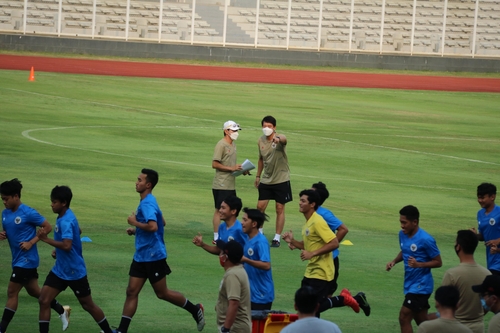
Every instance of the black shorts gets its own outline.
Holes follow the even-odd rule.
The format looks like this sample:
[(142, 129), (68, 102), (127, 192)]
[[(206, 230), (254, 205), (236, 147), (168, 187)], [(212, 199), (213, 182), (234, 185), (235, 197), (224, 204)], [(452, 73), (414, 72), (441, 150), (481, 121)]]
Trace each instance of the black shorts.
[(236, 190), (226, 190), (216, 189), (212, 189), (215, 207), (215, 209), (219, 209), (221, 204), (228, 196), (232, 195), (236, 196)]
[(315, 291), (319, 298), (320, 299), (327, 297), (333, 288), (334, 281), (329, 281), (318, 279), (304, 277), (301, 282), (301, 287), (309, 286)]
[(38, 276), (37, 269), (35, 268), (30, 269), (18, 267), (13, 267), (13, 269), (10, 280), (12, 282), (24, 285), (28, 283), (30, 280), (34, 279), (38, 279)]
[(272, 304), (272, 302), (263, 304), (251, 302), (251, 310), (271, 310)]
[(74, 293), (77, 298), (82, 298), (91, 295), (91, 291), (87, 276), (77, 280), (65, 280), (60, 278), (51, 271), (50, 271), (44, 283), (44, 285), (54, 288), (60, 291), (63, 291), (70, 287)]
[(337, 282), (339, 274), (339, 260), (338, 255), (337, 257), (333, 259), (334, 265), (335, 270), (334, 277), (331, 287), (332, 288), (329, 293), (329, 295), (333, 295), (337, 289), (338, 288), (338, 284)]
[(492, 275), (499, 275), (500, 277), (500, 271), (491, 269), (488, 270), (490, 271)]
[(153, 284), (159, 281), (172, 272), (168, 265), (165, 258), (160, 260), (149, 262), (138, 262), (134, 260), (133, 261), (130, 267), (129, 276), (134, 277), (140, 278), (149, 279), (150, 283)]
[(259, 196), (258, 200), (274, 200), (279, 203), (284, 204), (288, 202), (292, 201), (292, 192), (291, 188), (290, 181), (285, 182), (271, 185), (260, 183), (258, 187)]
[(403, 303), (403, 306), (408, 308), (414, 312), (419, 312), (430, 308), (429, 302), (428, 301), (431, 295), (432, 294), (417, 294), (409, 293), (405, 295), (405, 299)]

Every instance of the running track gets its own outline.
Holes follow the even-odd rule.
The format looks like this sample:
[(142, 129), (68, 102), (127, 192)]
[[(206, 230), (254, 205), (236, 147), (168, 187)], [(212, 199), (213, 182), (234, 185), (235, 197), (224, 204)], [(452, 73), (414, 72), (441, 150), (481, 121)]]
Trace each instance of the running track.
[(246, 68), (169, 64), (146, 63), (121, 61), (97, 60), (8, 55), (0, 55), (0, 69), (27, 70), (27, 76), (32, 66), (37, 71), (66, 73), (142, 77), (188, 79), (281, 84), (346, 87), (403, 89), (414, 90), (458, 91), (465, 92), (500, 92), (500, 79), (492, 78), (476, 78), (391, 74), (379, 74), (293, 70)]

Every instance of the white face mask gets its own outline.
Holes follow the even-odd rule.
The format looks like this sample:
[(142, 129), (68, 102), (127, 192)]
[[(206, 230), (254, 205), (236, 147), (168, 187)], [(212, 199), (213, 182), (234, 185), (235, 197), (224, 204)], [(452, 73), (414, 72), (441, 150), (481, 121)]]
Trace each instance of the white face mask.
[(262, 130), (264, 135), (266, 136), (270, 136), (273, 132), (274, 134), (274, 130), (273, 129), (268, 127), (264, 127)]
[(230, 135), (230, 137), (233, 141), (237, 140), (238, 136), (239, 136), (239, 132), (237, 130), (236, 132), (232, 132)]

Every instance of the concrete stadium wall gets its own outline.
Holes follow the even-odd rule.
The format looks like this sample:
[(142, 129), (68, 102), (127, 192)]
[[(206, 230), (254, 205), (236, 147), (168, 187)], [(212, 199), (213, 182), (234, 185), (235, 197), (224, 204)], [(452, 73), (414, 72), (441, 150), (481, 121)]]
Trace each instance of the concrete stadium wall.
[(283, 65), (316, 66), (402, 70), (496, 73), (500, 72), (500, 60), (496, 59), (474, 58), (418, 56), (359, 53), (317, 52), (294, 50), (271, 49), (193, 45), (179, 44), (169, 44), (128, 41), (119, 41), (92, 39), (10, 34), (0, 34), (0, 50), (42, 52), (105, 56), (170, 59), (198, 60), (234, 63), (244, 62)]

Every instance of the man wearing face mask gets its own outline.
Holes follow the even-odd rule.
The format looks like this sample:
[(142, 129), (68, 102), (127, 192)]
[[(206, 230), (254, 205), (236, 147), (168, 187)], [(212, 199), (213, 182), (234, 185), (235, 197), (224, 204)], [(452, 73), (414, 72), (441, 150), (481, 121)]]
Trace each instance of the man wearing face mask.
[(219, 238), (218, 231), (220, 220), (219, 208), (223, 200), (230, 195), (236, 196), (235, 183), (235, 176), (232, 175), (232, 172), (243, 169), (242, 168), (241, 164), (237, 164), (236, 146), (234, 142), (238, 138), (240, 127), (238, 124), (231, 120), (225, 122), (223, 126), (224, 136), (217, 144), (215, 147), (212, 163), (212, 168), (216, 170), (213, 182), (212, 189), (215, 207), (213, 218), (214, 243)]
[(488, 275), (484, 280), (481, 285), (472, 286), (472, 290), (477, 293), (480, 293), (482, 297), (481, 300), (483, 307), (486, 312), (490, 311), (495, 314), (490, 321), (488, 327), (488, 333), (496, 333), (500, 332), (500, 276), (494, 275)]
[(219, 257), (220, 263), (225, 271), (219, 290), (219, 294), (216, 306), (218, 332), (223, 333), (250, 333), (252, 329), (251, 320), (251, 298), (250, 285), (247, 274), (241, 262), (243, 255), (243, 246), (233, 239), (227, 243), (221, 240), (217, 240), (217, 245), (221, 250)]
[(285, 203), (292, 201), (292, 194), (290, 182), (290, 172), (286, 152), (287, 138), (282, 134), (276, 133), (276, 119), (271, 116), (265, 116), (261, 122), (263, 134), (258, 141), (259, 153), (258, 168), (254, 187), (258, 188), (259, 194), (257, 209), (264, 213), (270, 200), (275, 200), (276, 206), (276, 232), (272, 242), (271, 247), (280, 247), (281, 234), (284, 228), (285, 220)]
[[(460, 261), (460, 265), (449, 269), (445, 273), (441, 285), (446, 286), (450, 285), (455, 287), (459, 290), (460, 298), (455, 314), (455, 318), (460, 322), (468, 327), (475, 333), (484, 333), (484, 312), (481, 305), (480, 299), (477, 294), (472, 291), (471, 286), (481, 284), (485, 277), (492, 274), (486, 268), (476, 263), (474, 256), (474, 252), (478, 245), (478, 241), (475, 233), (470, 230), (458, 230), (454, 249)], [(429, 319), (437, 318), (436, 314), (429, 314)]]

